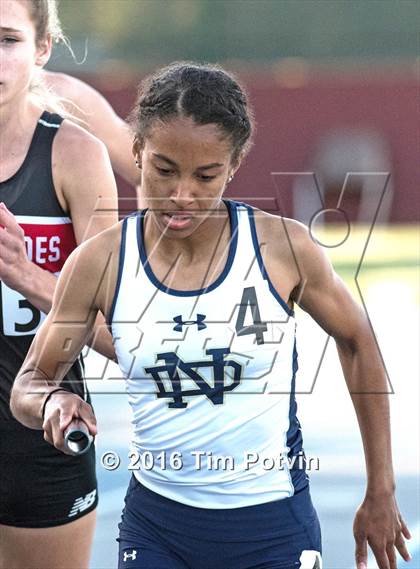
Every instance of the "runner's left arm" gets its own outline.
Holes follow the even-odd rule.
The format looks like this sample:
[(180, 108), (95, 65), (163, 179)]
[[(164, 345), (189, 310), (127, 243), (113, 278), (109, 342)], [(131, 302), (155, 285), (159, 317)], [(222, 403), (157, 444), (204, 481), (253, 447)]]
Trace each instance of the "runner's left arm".
[(354, 526), (357, 568), (367, 565), (367, 545), (369, 544), (381, 569), (396, 569), (395, 547), (405, 560), (410, 559), (403, 539), (411, 537), (398, 509), (394, 495), (395, 485), (392, 461), (387, 377), (377, 343), (365, 312), (355, 301), (342, 281), (334, 272), (329, 261), (323, 251), (311, 238), (306, 228), (296, 222), (289, 222), (290, 238), (301, 276), (301, 282), (292, 295), (295, 301), (317, 321), (327, 333), (335, 339), (345, 378), (356, 413), (363, 441), (367, 473), (367, 486), (365, 498), (356, 515)]

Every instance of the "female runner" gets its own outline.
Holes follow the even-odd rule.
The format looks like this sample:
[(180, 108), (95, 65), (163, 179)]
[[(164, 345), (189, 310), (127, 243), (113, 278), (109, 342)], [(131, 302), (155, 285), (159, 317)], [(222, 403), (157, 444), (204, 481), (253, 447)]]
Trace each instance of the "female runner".
[[(78, 243), (115, 223), (117, 210), (116, 187), (107, 153), (102, 143), (81, 128), (57, 115), (47, 112), (33, 101), (30, 90), (31, 82), (50, 56), (52, 39), (60, 36), (59, 22), (55, 18), (55, 4), (50, 0), (2, 0), (0, 10), (0, 318), (0, 447), (1, 473), (0, 514), (0, 568), (5, 569), (87, 567), (94, 526), (97, 498), (94, 449), (80, 458), (63, 455), (44, 440), (42, 431), (26, 428), (12, 417), (9, 406), (10, 391), (16, 375), (25, 358), (34, 335), (50, 308), (59, 273), (66, 259)], [(90, 400), (84, 384), (80, 360), (76, 361), (66, 375), (64, 386), (85, 400)], [(95, 347), (112, 358), (113, 350), (110, 335), (99, 333)]]
[[(359, 421), (366, 455), (368, 491), (355, 519), (356, 557), (359, 569), (366, 567), (368, 542), (381, 569), (396, 569), (395, 547), (405, 559), (409, 558), (403, 538), (410, 536), (396, 506), (390, 449), (387, 396), (366, 394), (387, 391), (382, 363), (366, 317), (330, 266), (321, 249), (311, 239), (305, 227), (293, 220), (281, 219), (242, 204), (223, 199), (223, 192), (249, 147), (252, 127), (248, 101), (237, 81), (219, 67), (177, 62), (144, 82), (135, 111), (136, 129), (135, 156), (142, 173), (142, 191), (149, 208), (96, 236), (74, 252), (64, 268), (53, 308), (39, 331), (15, 383), (11, 403), (13, 414), (26, 426), (44, 430), (46, 439), (64, 452), (63, 431), (74, 416), (82, 418), (95, 433), (95, 419), (88, 402), (57, 387), (63, 372), (58, 363), (76, 358), (91, 329), (97, 310), (106, 314), (113, 334), (119, 364), (126, 377), (134, 427), (133, 450), (135, 472), (128, 490), (120, 530), (119, 568), (145, 569), (281, 569), (321, 567), (321, 543), (318, 519), (310, 499), (308, 479), (297, 458), (303, 451), (294, 393), (297, 364), (293, 303), (298, 301), (335, 340)], [(116, 286), (113, 299), (108, 294), (111, 284)], [(70, 326), (74, 320), (85, 323), (84, 327)], [(71, 346), (63, 353), (64, 337)]]

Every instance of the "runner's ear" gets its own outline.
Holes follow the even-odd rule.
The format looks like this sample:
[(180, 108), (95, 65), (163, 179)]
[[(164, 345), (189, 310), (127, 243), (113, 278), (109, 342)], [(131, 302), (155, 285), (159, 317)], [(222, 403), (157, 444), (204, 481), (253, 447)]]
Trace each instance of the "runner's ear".
[(134, 139), (132, 150), (133, 155), (135, 159), (137, 167), (141, 169), (142, 165), (142, 157), (143, 145), (142, 140), (141, 142), (137, 136)]
[(46, 38), (39, 42), (37, 42), (37, 48), (36, 53), (35, 64), (40, 67), (44, 67), (50, 58), (52, 49), (52, 38), (51, 34), (47, 34)]

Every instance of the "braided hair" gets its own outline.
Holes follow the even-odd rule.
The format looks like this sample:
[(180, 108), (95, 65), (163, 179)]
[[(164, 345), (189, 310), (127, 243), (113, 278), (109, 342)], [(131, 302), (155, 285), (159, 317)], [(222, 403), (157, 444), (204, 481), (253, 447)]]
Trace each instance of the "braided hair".
[(144, 140), (155, 121), (166, 122), (177, 116), (190, 117), (197, 125), (216, 124), (225, 136), (229, 136), (233, 147), (232, 162), (237, 162), (240, 156), (244, 156), (251, 146), (251, 139), (254, 128), (252, 111), (246, 93), (234, 77), (219, 66), (192, 62), (175, 62), (146, 78), (140, 85), (137, 101), (131, 115), (131, 122), (139, 140)]

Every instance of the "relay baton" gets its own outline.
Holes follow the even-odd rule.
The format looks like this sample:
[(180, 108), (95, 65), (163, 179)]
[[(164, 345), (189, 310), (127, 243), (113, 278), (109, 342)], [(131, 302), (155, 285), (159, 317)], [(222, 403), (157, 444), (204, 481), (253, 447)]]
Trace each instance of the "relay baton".
[(75, 419), (69, 425), (63, 433), (66, 448), (74, 455), (82, 455), (88, 451), (93, 441), (93, 436), (89, 432), (88, 428), (84, 421)]

